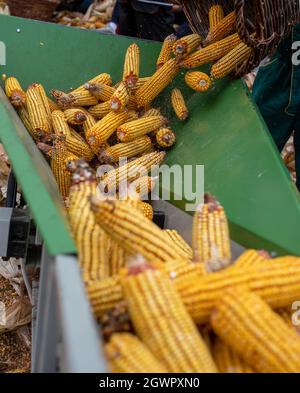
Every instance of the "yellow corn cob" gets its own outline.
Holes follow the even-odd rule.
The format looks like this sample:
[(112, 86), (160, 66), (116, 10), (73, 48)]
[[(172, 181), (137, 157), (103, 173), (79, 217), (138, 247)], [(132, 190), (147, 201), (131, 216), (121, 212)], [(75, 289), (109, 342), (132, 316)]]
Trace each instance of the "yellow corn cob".
[(143, 153), (152, 147), (151, 139), (147, 136), (145, 136), (128, 143), (120, 143), (108, 148), (107, 150), (102, 151), (99, 158), (100, 162), (109, 163), (117, 163), (120, 158), (124, 157), (131, 158)]
[(211, 75), (212, 79), (219, 79), (223, 78), (231, 73), (237, 69), (237, 67), (247, 60), (250, 56), (253, 50), (245, 44), (241, 43), (233, 49), (222, 58), (216, 63), (212, 66), (211, 71)]
[(54, 133), (57, 135), (63, 135), (67, 136), (71, 134), (70, 128), (66, 120), (65, 113), (59, 110), (57, 110), (52, 112), (52, 122)]
[(83, 106), (93, 106), (98, 104), (98, 102), (97, 98), (91, 95), (88, 91), (84, 89), (84, 90), (67, 94), (61, 91), (57, 90), (52, 90), (51, 93), (54, 98), (56, 98), (58, 106), (61, 108), (64, 110), (67, 109), (74, 107)]
[(271, 258), (265, 251), (253, 250), (247, 250), (236, 260), (232, 266), (232, 268), (239, 268), (243, 269), (245, 267), (250, 267), (259, 265), (265, 262), (268, 262)]
[(24, 104), (26, 100), (26, 94), (22, 88), (18, 80), (14, 77), (10, 77), (5, 80), (5, 90), (6, 94), (10, 101), (13, 106), (18, 107)]
[(180, 64), (182, 67), (189, 68), (194, 68), (199, 67), (203, 65), (220, 59), (242, 42), (238, 34), (236, 33), (229, 36), (215, 43), (201, 49), (193, 53), (189, 56), (182, 60)]
[(294, 330), (287, 326), (283, 320), (258, 296), (252, 293), (237, 288), (227, 292), (219, 299), (211, 318), (211, 322), (214, 330), (224, 342), (228, 345), (238, 354), (251, 366), (257, 371), (263, 373), (279, 373), (300, 372), (300, 338)]
[(86, 83), (84, 86), (86, 90), (87, 90), (94, 96), (99, 100), (103, 101), (104, 102), (109, 101), (116, 90), (115, 88), (105, 84)]
[(148, 259), (150, 263), (159, 261), (164, 262), (174, 259), (185, 259), (185, 254), (180, 247), (174, 247), (174, 243), (167, 238), (161, 229), (149, 220), (145, 218), (139, 210), (135, 210), (124, 201), (101, 201), (98, 197), (93, 197), (91, 201), (96, 220), (103, 229), (127, 251), (132, 254), (142, 254)]
[(89, 200), (90, 196), (96, 193), (97, 187), (94, 174), (88, 169), (82, 169), (78, 168), (72, 175), (72, 180), (73, 184), (70, 190), (68, 215), (72, 233), (78, 250), (79, 261), (82, 271), (83, 277), (86, 282), (102, 279), (109, 276), (109, 247), (108, 237), (104, 231), (95, 223), (94, 215), (91, 210)]
[(147, 107), (172, 81), (179, 72), (180, 68), (178, 64), (176, 59), (172, 59), (168, 61), (151, 76), (143, 86), (135, 92), (138, 107)]
[(175, 43), (177, 39), (175, 35), (173, 34), (166, 37), (162, 45), (162, 47), (159, 55), (157, 61), (157, 69), (161, 68), (165, 63), (171, 59), (173, 50), (174, 43)]
[(173, 146), (175, 144), (176, 140), (176, 136), (174, 132), (169, 128), (161, 128), (157, 131), (156, 136), (156, 141), (159, 146), (163, 148), (169, 148)]
[(66, 137), (66, 146), (69, 151), (73, 154), (80, 158), (84, 158), (85, 160), (90, 161), (94, 158), (94, 154), (87, 143), (85, 141), (81, 136), (74, 131), (71, 134)]
[(123, 80), (130, 89), (134, 88), (139, 78), (140, 60), (140, 51), (138, 45), (134, 43), (128, 47), (125, 58), (123, 74)]
[(114, 133), (118, 127), (126, 121), (128, 116), (127, 112), (116, 113), (112, 112), (109, 113), (99, 121), (91, 128), (86, 132), (85, 136), (87, 141), (95, 153), (98, 153), (100, 145), (107, 141), (110, 136)]
[(151, 222), (152, 221), (154, 216), (154, 212), (152, 207), (149, 203), (143, 202), (141, 202), (141, 205), (144, 217), (148, 218)]
[(218, 338), (215, 341), (213, 348), (213, 357), (220, 373), (254, 373), (254, 370), (238, 355), (228, 346), (224, 343)]
[(33, 130), (35, 136), (38, 138), (50, 133), (51, 131), (51, 123), (49, 122), (49, 118), (38, 90), (32, 86), (27, 89), (26, 95), (26, 102), (31, 126)]
[(114, 276), (120, 273), (121, 269), (123, 269), (126, 265), (131, 256), (128, 252), (125, 251), (123, 247), (121, 247), (118, 243), (111, 239), (110, 242), (110, 255), (109, 266), (110, 276)]
[(159, 116), (162, 116), (161, 111), (159, 109), (155, 108), (151, 108), (145, 112), (141, 117)]
[(212, 81), (210, 77), (206, 74), (202, 72), (196, 71), (192, 71), (194, 72), (187, 72), (185, 76), (185, 81), (188, 86), (194, 90), (200, 92), (204, 92), (210, 89), (212, 85)]
[(83, 129), (85, 135), (89, 129), (93, 127), (96, 123), (97, 122), (93, 116), (92, 114), (85, 110), (84, 111), (87, 119), (86, 120), (83, 124)]
[(198, 48), (202, 41), (202, 37), (200, 35), (196, 34), (191, 34), (189, 35), (184, 37), (178, 40), (174, 43), (173, 49), (173, 53), (177, 56), (183, 56), (188, 54)]
[(147, 116), (149, 117), (144, 117), (124, 124), (120, 126), (117, 130), (117, 134), (118, 138), (121, 142), (129, 142), (141, 137), (157, 129), (166, 124), (166, 118), (162, 116)]
[(132, 90), (134, 92), (144, 85), (149, 79), (149, 77), (141, 77), (143, 78), (139, 78), (136, 84)]
[(155, 166), (159, 166), (165, 158), (165, 152), (154, 152), (145, 155), (115, 169), (110, 171), (99, 179), (101, 187), (105, 190), (110, 190), (114, 189), (117, 191), (120, 185), (124, 184), (124, 182), (129, 183), (134, 181), (141, 177), (146, 176)]
[(96, 318), (103, 316), (107, 312), (112, 309), (117, 305), (124, 300), (124, 297), (122, 287), (120, 283), (120, 275), (111, 277), (101, 280), (88, 282), (86, 286), (86, 291)]
[(156, 185), (156, 183), (154, 179), (148, 176), (144, 176), (130, 183), (128, 187), (129, 194), (133, 193), (138, 195), (140, 199), (143, 199), (148, 196), (148, 194), (152, 192)]
[(193, 256), (192, 248), (189, 245), (176, 230), (173, 230), (168, 229), (164, 230), (164, 233), (175, 243), (185, 252), (188, 259), (191, 260)]
[(26, 104), (22, 105), (17, 108), (18, 112), (18, 114), (24, 125), (29, 132), (32, 137), (35, 138), (35, 132), (31, 125), (29, 117), (29, 115)]
[(138, 113), (134, 110), (128, 110), (128, 116), (127, 120), (130, 121), (137, 120), (139, 117)]
[(300, 335), (300, 330), (299, 317), (295, 314), (297, 310), (293, 310), (291, 306), (283, 308), (277, 309), (276, 308), (276, 313), (282, 318), (289, 327), (293, 329)]
[(240, 286), (254, 292), (261, 297), (273, 308), (279, 308), (288, 306), (300, 298), (300, 289), (299, 285), (300, 275), (300, 268), (299, 259), (294, 259), (290, 258), (290, 261), (284, 262), (275, 259), (262, 264), (258, 266), (241, 269), (228, 269), (212, 274), (208, 274), (199, 279), (198, 275), (196, 278), (189, 277), (188, 279), (175, 282), (177, 289), (182, 297), (189, 312), (197, 324), (208, 322), (211, 313), (217, 302), (222, 296), (224, 291), (229, 288)]
[(213, 31), (222, 20), (224, 17), (224, 11), (222, 6), (217, 4), (212, 6), (211, 6), (209, 10), (209, 19), (210, 31)]
[(189, 115), (189, 111), (188, 110), (183, 96), (181, 92), (178, 88), (176, 88), (172, 90), (171, 97), (172, 106), (176, 115), (177, 116), (179, 120), (186, 120)]
[(193, 244), (194, 258), (195, 262), (204, 263), (208, 272), (211, 272), (223, 269), (231, 263), (231, 249), (228, 224), (227, 218), (224, 209), (216, 199), (208, 194), (207, 193), (203, 204), (200, 204), (194, 215), (193, 230)]
[(87, 117), (84, 111), (79, 108), (72, 108), (64, 111), (64, 114), (67, 122), (72, 125), (79, 125), (84, 123), (87, 119)]
[(164, 270), (160, 270), (146, 262), (143, 258), (136, 258), (124, 272), (121, 278), (121, 283), (124, 291), (124, 295), (128, 305), (129, 312), (134, 328), (138, 335), (149, 349), (166, 367), (168, 372), (208, 372), (212, 373), (217, 372), (216, 367), (206, 346), (201, 336), (185, 308), (179, 296)]
[(101, 119), (107, 115), (111, 110), (110, 103), (111, 102), (107, 101), (90, 107), (88, 111), (89, 111), (89, 113), (97, 119)]
[[(87, 284), (87, 292), (96, 318), (101, 318), (104, 314), (118, 306), (118, 304), (124, 302), (124, 298), (119, 275), (114, 275), (116, 276), (97, 281), (93, 281)], [(173, 260), (165, 263), (166, 270), (169, 277), (176, 286), (183, 281), (189, 280), (190, 278), (195, 279), (201, 278), (205, 273), (203, 269), (203, 265), (197, 264), (192, 264), (187, 261), (177, 261)]]
[(205, 38), (205, 43), (206, 45), (219, 41), (227, 36), (233, 31), (235, 30), (236, 20), (236, 14), (235, 12), (231, 12), (231, 13), (224, 17), (216, 27), (210, 31), (206, 39)]
[(129, 97), (129, 99), (127, 105), (127, 109), (132, 111), (136, 111), (138, 108), (136, 98), (137, 97), (133, 94), (132, 93)]
[(71, 176), (67, 168), (69, 161), (75, 160), (79, 159), (67, 150), (65, 141), (56, 141), (51, 155), (51, 168), (58, 185), (59, 190), (63, 198), (67, 197), (69, 193), (71, 182)]
[(48, 103), (51, 113), (57, 110), (60, 110), (60, 108), (57, 104), (56, 102), (55, 102), (51, 99), (47, 97), (48, 101)]
[[(106, 73), (101, 73), (90, 80), (86, 83), (92, 84), (104, 84), (110, 86), (112, 85), (112, 79), (110, 75)], [(85, 91), (86, 90), (85, 88), (86, 82), (85, 84), (84, 84), (73, 90), (72, 89), (72, 93), (81, 93)]]
[(30, 86), (35, 89), (36, 89), (40, 96), (48, 118), (48, 121), (51, 127), (51, 111), (49, 101), (44, 88), (41, 84), (35, 83)]
[(116, 90), (114, 94), (112, 96), (110, 100), (110, 106), (111, 110), (116, 111), (120, 111), (124, 110), (128, 102), (130, 97), (129, 92), (129, 90), (127, 86), (123, 81)]
[(126, 333), (115, 333), (110, 339), (109, 343), (105, 344), (105, 352), (109, 362), (110, 368), (113, 373), (166, 373), (167, 371), (163, 365), (159, 362), (145, 345), (136, 336)]

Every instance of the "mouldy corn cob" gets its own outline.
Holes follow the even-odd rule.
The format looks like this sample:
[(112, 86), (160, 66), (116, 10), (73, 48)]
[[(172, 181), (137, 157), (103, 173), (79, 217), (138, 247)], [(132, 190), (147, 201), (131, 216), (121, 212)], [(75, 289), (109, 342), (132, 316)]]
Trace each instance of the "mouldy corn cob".
[(218, 4), (211, 6), (209, 10), (209, 19), (210, 31), (213, 31), (222, 20), (224, 17), (224, 11), (222, 6)]
[(84, 123), (87, 119), (87, 117), (84, 111), (79, 108), (72, 108), (64, 111), (64, 114), (67, 122), (72, 125), (79, 125)]
[(120, 143), (110, 147), (106, 150), (102, 151), (99, 157), (99, 161), (105, 163), (117, 163), (120, 158), (124, 157), (131, 158), (150, 150), (152, 146), (151, 140), (148, 136), (144, 136), (131, 142), (125, 143)]
[(273, 308), (279, 308), (288, 306), (300, 298), (300, 288), (299, 284), (300, 276), (300, 267), (299, 260), (293, 259), (291, 261), (284, 262), (274, 259), (255, 267), (240, 269), (228, 269), (212, 274), (208, 274), (200, 278), (183, 280), (175, 284), (192, 318), (199, 324), (208, 322), (210, 314), (225, 290), (233, 287), (242, 286), (260, 296)]
[(26, 103), (29, 116), (30, 123), (32, 128), (34, 132), (35, 137), (38, 138), (42, 137), (51, 132), (51, 124), (48, 117), (47, 113), (40, 95), (37, 89), (31, 86), (28, 89), (26, 93)]
[(224, 209), (216, 199), (210, 195), (206, 193), (204, 203), (199, 205), (194, 215), (192, 238), (194, 257), (195, 262), (204, 263), (208, 272), (212, 272), (223, 269), (231, 263), (231, 248), (228, 224), (227, 218)]
[(182, 67), (189, 68), (194, 68), (199, 67), (205, 64), (218, 60), (224, 56), (242, 42), (238, 34), (236, 33), (229, 36), (215, 43), (202, 48), (183, 59), (180, 64)]
[(94, 96), (99, 100), (103, 101), (104, 102), (109, 101), (116, 90), (115, 88), (105, 84), (87, 83), (84, 86), (86, 90), (87, 90)]
[(169, 241), (161, 229), (145, 217), (139, 210), (135, 210), (124, 201), (111, 201), (113, 200), (102, 201), (95, 196), (91, 198), (92, 209), (95, 215), (97, 223), (115, 240), (127, 251), (132, 254), (141, 254), (151, 262), (165, 262), (169, 260), (184, 259), (186, 254), (178, 247), (174, 247), (174, 242)]
[(88, 282), (105, 278), (109, 276), (109, 268), (108, 259), (109, 255), (108, 244), (108, 238), (105, 232), (95, 223), (95, 219), (90, 207), (89, 196), (96, 193), (96, 186), (95, 177), (91, 175), (90, 171), (85, 169), (81, 170), (79, 169), (72, 175), (72, 179), (75, 184), (71, 187), (69, 200), (70, 206), (68, 211), (71, 228), (78, 251), (79, 259), (84, 281)]
[(191, 34), (189, 35), (181, 38), (177, 40), (174, 44), (173, 48), (173, 52), (175, 56), (183, 56), (188, 54), (198, 48), (202, 41), (202, 37), (200, 35), (196, 34)]
[(166, 124), (166, 118), (162, 116), (147, 116), (149, 117), (144, 117), (124, 124), (120, 126), (117, 130), (117, 134), (118, 138), (121, 142), (129, 142), (134, 140), (157, 129)]
[(172, 81), (179, 72), (180, 68), (178, 64), (176, 59), (172, 59), (168, 61), (151, 76), (143, 86), (135, 92), (138, 107), (147, 107)]
[(181, 91), (177, 88), (176, 88), (172, 90), (171, 97), (172, 106), (176, 115), (177, 116), (179, 120), (185, 120), (188, 118), (189, 114), (184, 98)]
[(175, 35), (173, 34), (166, 37), (162, 45), (160, 53), (157, 59), (157, 69), (161, 68), (163, 65), (171, 59), (173, 50), (174, 43), (175, 43), (177, 39)]
[(110, 103), (110, 102), (108, 101), (92, 106), (88, 109), (89, 113), (97, 119), (101, 119), (107, 115), (111, 110)]
[(111, 338), (109, 342), (105, 346), (105, 352), (108, 359), (111, 371), (115, 373), (166, 373), (167, 371), (165, 367), (159, 362), (145, 345), (134, 335), (126, 333), (116, 333)]
[(228, 75), (232, 72), (236, 70), (236, 68), (249, 58), (252, 52), (252, 48), (248, 47), (245, 43), (241, 43), (228, 53), (216, 63), (212, 66), (211, 71), (211, 77), (214, 79), (219, 79), (223, 78)]
[(125, 112), (118, 113), (110, 112), (93, 126), (93, 127), (88, 130), (85, 135), (87, 141), (95, 153), (99, 153), (99, 148), (102, 144), (108, 140), (108, 139), (120, 125), (124, 123), (127, 119), (128, 114)]
[(147, 175), (151, 170), (160, 165), (163, 161), (165, 157), (165, 152), (154, 152), (145, 155), (115, 169), (110, 171), (106, 174), (104, 176), (100, 176), (99, 183), (100, 187), (107, 191), (107, 189), (110, 190), (115, 189), (116, 192), (120, 185), (137, 180), (139, 178)]
[(137, 44), (134, 43), (128, 47), (125, 58), (123, 74), (123, 80), (128, 87), (130, 89), (134, 88), (139, 78), (140, 62), (140, 52), (139, 48)]
[(208, 90), (209, 90), (212, 85), (212, 81), (210, 77), (206, 74), (202, 72), (196, 71), (191, 71), (186, 73), (185, 77), (185, 81), (188, 86), (194, 90), (200, 92), (204, 92)]
[(213, 357), (220, 373), (254, 373), (254, 370), (238, 355), (228, 346), (224, 343), (217, 337), (213, 346)]
[(26, 94), (22, 88), (18, 80), (14, 77), (10, 77), (6, 79), (5, 80), (5, 92), (10, 101), (13, 106), (18, 107), (24, 104), (26, 100)]
[(70, 135), (70, 128), (66, 120), (65, 113), (59, 110), (57, 110), (52, 112), (52, 120), (53, 130), (56, 135), (63, 135), (67, 136)]
[(148, 194), (152, 192), (155, 187), (156, 183), (154, 178), (148, 176), (144, 176), (132, 182), (128, 185), (128, 189), (129, 193), (134, 193), (138, 195), (140, 199), (144, 199)]
[(67, 164), (68, 166), (69, 161), (77, 160), (78, 158), (67, 150), (65, 141), (59, 140), (55, 142), (51, 156), (51, 168), (57, 182), (59, 190), (63, 198), (67, 197), (69, 193), (71, 182), (71, 176), (67, 169)]
[(120, 275), (111, 277), (101, 280), (95, 281), (90, 281), (86, 286), (86, 291), (96, 318), (103, 316), (107, 312), (112, 309), (117, 305), (124, 300), (123, 290), (120, 281)]
[(206, 45), (219, 41), (227, 36), (233, 31), (234, 31), (236, 23), (236, 17), (237, 17), (235, 12), (231, 12), (231, 13), (224, 17), (216, 27), (210, 31), (206, 39), (205, 38), (205, 43)]
[(156, 141), (159, 146), (165, 149), (168, 148), (172, 147), (175, 144), (176, 140), (176, 136), (174, 132), (169, 128), (161, 128), (157, 131), (156, 136)]
[(132, 332), (132, 327), (128, 312), (127, 307), (125, 302), (120, 302), (115, 307), (104, 314), (98, 319), (98, 321), (101, 327), (101, 334), (103, 338), (106, 342), (116, 333), (121, 333)]
[(128, 87), (123, 81), (116, 90), (112, 96), (110, 100), (110, 106), (111, 110), (116, 111), (123, 111), (128, 103), (130, 97), (130, 93)]
[(218, 302), (211, 318), (211, 322), (214, 330), (222, 340), (226, 343), (250, 365), (257, 371), (263, 373), (279, 373), (300, 372), (300, 338), (294, 330), (288, 327), (282, 319), (258, 296), (252, 293), (246, 291), (235, 289), (224, 293)]
[(193, 252), (191, 247), (190, 246), (182, 237), (176, 230), (165, 229), (167, 230), (164, 230), (164, 233), (175, 243), (186, 253), (187, 257), (187, 258), (191, 260), (193, 256)]
[(147, 262), (142, 258), (136, 258), (122, 275), (121, 282), (131, 318), (134, 328), (138, 335), (148, 348), (167, 369), (168, 372), (204, 372), (208, 372), (212, 373), (217, 372), (216, 367), (206, 346), (201, 336), (186, 310), (178, 294), (169, 279), (165, 271), (162, 271)]

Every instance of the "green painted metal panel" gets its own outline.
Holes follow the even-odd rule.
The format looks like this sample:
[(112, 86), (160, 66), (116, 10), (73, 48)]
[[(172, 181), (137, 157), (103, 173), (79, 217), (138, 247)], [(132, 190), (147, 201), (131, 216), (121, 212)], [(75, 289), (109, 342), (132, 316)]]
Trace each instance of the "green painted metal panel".
[[(176, 121), (170, 109), (169, 90), (159, 100), (168, 115), (172, 117), (172, 123), (177, 134), (177, 146), (168, 154), (167, 163), (171, 165), (205, 165), (205, 188), (216, 195), (225, 206), (229, 216), (233, 239), (248, 247), (262, 247), (282, 253), (292, 253), (300, 255), (300, 213), (299, 196), (256, 108), (243, 85), (240, 81), (222, 81), (217, 83), (212, 90), (204, 94), (197, 94), (185, 87), (182, 79), (183, 71), (173, 84), (183, 88), (191, 114), (190, 119), (184, 123)], [(7, 50), (7, 66), (2, 68), (4, 73), (17, 75), (25, 86), (35, 81), (43, 83), (48, 91), (52, 88), (68, 89), (74, 87), (98, 73), (105, 71), (111, 73), (116, 82), (121, 76), (123, 59), (127, 46), (132, 40), (125, 37), (104, 36), (97, 33), (16, 18), (0, 17), (0, 40), (5, 43)], [(140, 41), (142, 60), (142, 75), (145, 76), (153, 72), (160, 45), (152, 42)], [(172, 201), (182, 208), (187, 201)]]
[(76, 249), (68, 229), (67, 222), (64, 215), (63, 204), (55, 181), (49, 166), (37, 148), (14, 110), (6, 98), (4, 91), (0, 87), (0, 140), (4, 145), (11, 162), (16, 177), (36, 223), (43, 237), (48, 250), (49, 254), (54, 256), (59, 254), (68, 253), (75, 253)]

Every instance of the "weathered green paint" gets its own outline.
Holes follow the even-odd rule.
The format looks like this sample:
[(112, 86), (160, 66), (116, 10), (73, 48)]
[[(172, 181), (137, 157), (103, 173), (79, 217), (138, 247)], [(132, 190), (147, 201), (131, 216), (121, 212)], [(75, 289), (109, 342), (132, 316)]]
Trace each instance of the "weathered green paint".
[(75, 253), (76, 249), (68, 229), (67, 222), (64, 215), (63, 202), (60, 197), (57, 186), (49, 166), (37, 148), (14, 110), (6, 98), (4, 91), (0, 87), (0, 138), (10, 159), (16, 177), (31, 211), (39, 230), (43, 237), (50, 255), (55, 255), (65, 253)]
[[(183, 123), (176, 121), (170, 108), (169, 91), (159, 100), (168, 115), (173, 117), (172, 123), (177, 135), (177, 146), (168, 153), (167, 163), (183, 165), (190, 164), (205, 164), (205, 189), (216, 195), (224, 205), (229, 215), (233, 239), (248, 247), (261, 247), (281, 253), (292, 253), (300, 255), (300, 208), (298, 195), (280, 158), (257, 110), (240, 81), (222, 81), (217, 83), (212, 90), (204, 94), (197, 94), (185, 87), (182, 80), (183, 72), (173, 85), (182, 86), (190, 111), (190, 119)], [(5, 42), (7, 49), (7, 66), (2, 68), (7, 75), (14, 74), (21, 80), (25, 87), (35, 81), (43, 83), (48, 91), (52, 88), (67, 89), (75, 87), (96, 74), (102, 72), (110, 72), (115, 82), (120, 78), (125, 51), (131, 40), (124, 37), (105, 36), (92, 32), (15, 18), (0, 17), (0, 41)], [(142, 63), (142, 76), (150, 75), (155, 67), (155, 60), (159, 50), (159, 44), (140, 40)], [(187, 201), (173, 201), (182, 209)]]

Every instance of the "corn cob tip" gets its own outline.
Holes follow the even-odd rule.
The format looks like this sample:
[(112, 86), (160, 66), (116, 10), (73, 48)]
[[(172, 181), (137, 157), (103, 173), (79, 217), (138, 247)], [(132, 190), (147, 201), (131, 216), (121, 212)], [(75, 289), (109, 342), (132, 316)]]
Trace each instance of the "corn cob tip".
[(128, 276), (132, 276), (137, 275), (144, 272), (148, 270), (155, 270), (155, 269), (146, 259), (143, 255), (139, 254), (138, 254), (131, 258), (130, 258), (127, 264), (127, 274)]
[(10, 100), (12, 104), (12, 105), (17, 107), (22, 105), (24, 104), (26, 99), (26, 95), (23, 91), (17, 90), (13, 91), (12, 90)]

